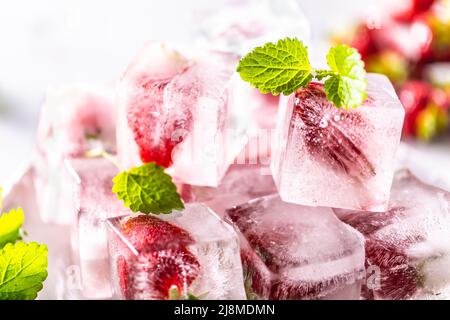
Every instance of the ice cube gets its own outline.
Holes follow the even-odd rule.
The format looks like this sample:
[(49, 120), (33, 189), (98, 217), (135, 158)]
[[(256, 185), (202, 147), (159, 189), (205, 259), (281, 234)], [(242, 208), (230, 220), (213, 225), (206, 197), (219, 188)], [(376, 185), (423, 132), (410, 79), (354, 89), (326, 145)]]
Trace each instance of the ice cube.
[[(267, 42), (274, 42), (286, 37), (295, 37), (301, 40), (307, 45), (310, 41), (310, 28), (309, 23), (297, 0), (246, 0), (244, 1), (226, 1), (221, 10), (217, 10), (217, 2), (210, 8), (203, 9), (199, 16), (195, 16), (196, 21), (203, 21), (199, 26), (199, 39), (200, 45), (217, 50), (234, 53), (242, 57), (258, 46), (262, 46)], [(259, 140), (261, 135), (266, 135), (269, 130), (275, 127), (279, 98), (270, 94), (263, 95), (256, 89), (250, 89), (250, 94), (245, 102), (245, 107), (252, 112), (249, 125), (249, 136)], [(249, 87), (248, 83), (242, 82), (239, 87)]]
[(208, 187), (194, 186), (185, 184), (181, 186), (179, 190), (182, 197), (185, 202), (204, 202), (221, 217), (223, 217), (225, 210), (239, 204), (244, 203), (252, 199), (271, 194), (276, 193), (276, 188), (269, 170), (268, 172), (265, 167), (258, 165), (246, 165), (232, 164), (218, 187)]
[(228, 1), (221, 10), (217, 10), (217, 2), (212, 6), (211, 10), (205, 9), (196, 17), (197, 21), (203, 21), (200, 25), (200, 34), (199, 43), (208, 47), (223, 51), (233, 52), (241, 56), (251, 51), (254, 47), (263, 45), (267, 42), (275, 42), (280, 39), (286, 37), (296, 37), (308, 43), (310, 36), (310, 29), (308, 20), (299, 5), (298, 1), (292, 0), (284, 1), (274, 0), (247, 0), (245, 1)]
[(273, 147), (271, 169), (281, 197), (285, 201), (304, 205), (321, 206), (371, 211), (382, 211), (387, 209), (389, 194), (393, 176), (395, 152), (399, 143), (404, 115), (404, 110), (389, 80), (384, 76), (376, 74), (368, 74), (368, 97), (364, 104), (355, 109), (348, 110), (335, 108), (326, 98), (322, 84), (312, 83), (305, 89), (299, 89), (295, 94), (283, 98), (278, 120), (275, 142)]
[(193, 295), (202, 299), (241, 299), (245, 298), (238, 239), (236, 234), (230, 226), (218, 218), (209, 208), (201, 204), (194, 203), (186, 205), (184, 211), (160, 216), (139, 214), (108, 219), (108, 235), (111, 260), (111, 266), (116, 298), (129, 299), (151, 299), (188, 298)]
[[(234, 72), (238, 57), (232, 54), (213, 52), (206, 55), (196, 57), (188, 61), (173, 50), (159, 43), (150, 43), (136, 58), (126, 72), (119, 85), (119, 114), (117, 135), (119, 160), (124, 167), (136, 166), (142, 162), (153, 161), (168, 168), (168, 172), (177, 180), (194, 185), (217, 186), (227, 169), (246, 142), (245, 137), (247, 125), (239, 119), (248, 119), (245, 115), (247, 111), (240, 102), (241, 87), (234, 90), (239, 79)], [(149, 65), (146, 61), (153, 61), (154, 55), (162, 63)], [(171, 68), (163, 68), (164, 72), (160, 70), (164, 65)]]
[(65, 192), (61, 173), (66, 159), (83, 156), (89, 150), (95, 148), (102, 148), (113, 153), (115, 149), (115, 123), (113, 98), (114, 94), (112, 88), (108, 87), (80, 85), (73, 86), (66, 86), (50, 89), (47, 93), (40, 117), (37, 135), (36, 158), (34, 163), (35, 171), (35, 184), (39, 194), (38, 201), (41, 217), (44, 222), (66, 224), (71, 223), (71, 217), (60, 211), (62, 195)]
[(75, 263), (79, 266), (81, 278), (81, 293), (84, 298), (108, 298), (112, 296), (112, 289), (110, 285), (110, 275), (107, 244), (107, 236), (105, 222), (107, 218), (131, 213), (112, 192), (113, 178), (117, 175), (119, 170), (108, 160), (104, 158), (76, 158), (66, 161), (66, 168), (67, 174), (64, 179), (64, 189), (66, 197), (60, 199), (64, 204), (61, 211), (71, 215), (75, 221), (72, 225), (72, 246)]
[(362, 212), (339, 209), (334, 209), (340, 219), (357, 229), (366, 237), (366, 266), (372, 266), (373, 272), (367, 282), (366, 297), (378, 299), (445, 298), (450, 296), (450, 239), (450, 193), (422, 182), (405, 169), (396, 174), (392, 188), (389, 207), (387, 211), (379, 213)]
[(330, 208), (300, 206), (283, 202), (277, 194), (252, 200), (227, 211), (227, 218), (234, 226), (240, 235), (241, 254), (244, 268), (244, 278), (248, 298), (265, 299), (359, 299), (362, 280), (364, 276), (364, 245), (362, 235), (337, 219)]

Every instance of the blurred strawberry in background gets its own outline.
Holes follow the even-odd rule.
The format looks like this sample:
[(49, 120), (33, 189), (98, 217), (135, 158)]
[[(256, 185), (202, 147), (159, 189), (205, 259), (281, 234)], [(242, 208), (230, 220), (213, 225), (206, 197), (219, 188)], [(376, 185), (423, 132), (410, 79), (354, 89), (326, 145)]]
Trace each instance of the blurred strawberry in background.
[[(368, 71), (386, 74), (393, 83), (405, 108), (406, 114), (403, 134), (404, 138), (415, 137), (423, 141), (427, 141), (447, 131), (449, 127), (450, 77), (450, 0), (403, 0), (394, 3), (390, 2), (378, 12), (364, 21), (358, 23), (343, 34), (335, 34), (332, 38), (333, 42), (345, 42), (358, 49), (364, 60)], [(429, 72), (430, 66), (433, 66), (433, 74), (431, 78)]]
[(404, 136), (415, 136), (426, 141), (439, 134), (445, 131), (448, 125), (448, 97), (445, 91), (434, 87), (426, 82), (418, 80), (412, 80), (405, 83), (399, 90), (399, 97), (405, 109), (406, 113), (403, 130)]
[(429, 11), (435, 2), (435, 0), (403, 0), (398, 9), (392, 15), (395, 20), (400, 21), (407, 23), (412, 21), (416, 16)]

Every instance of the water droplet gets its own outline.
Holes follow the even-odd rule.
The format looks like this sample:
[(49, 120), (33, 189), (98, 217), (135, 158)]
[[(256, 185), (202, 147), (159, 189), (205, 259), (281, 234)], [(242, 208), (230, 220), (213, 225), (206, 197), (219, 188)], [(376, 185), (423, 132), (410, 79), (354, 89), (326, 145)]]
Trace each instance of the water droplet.
[(319, 127), (324, 128), (326, 128), (328, 124), (328, 121), (324, 118), (322, 119), (321, 120), (319, 124)]
[(294, 104), (298, 105), (300, 103), (300, 99), (299, 98), (295, 98), (294, 100)]
[(333, 119), (334, 119), (335, 123), (336, 122), (340, 121), (340, 116), (339, 115), (335, 115)]

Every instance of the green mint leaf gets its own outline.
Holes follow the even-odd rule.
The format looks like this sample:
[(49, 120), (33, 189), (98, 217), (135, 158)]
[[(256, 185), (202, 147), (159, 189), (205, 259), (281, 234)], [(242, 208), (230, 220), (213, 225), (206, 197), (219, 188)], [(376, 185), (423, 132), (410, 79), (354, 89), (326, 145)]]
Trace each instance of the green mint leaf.
[(322, 80), (324, 78), (331, 76), (335, 74), (333, 71), (327, 70), (315, 70), (315, 78), (318, 80)]
[(367, 82), (365, 77), (366, 75), (363, 62), (360, 55), (357, 50), (346, 45), (338, 45), (338, 46), (331, 48), (327, 56), (327, 63), (333, 72), (323, 85), (328, 99), (338, 107), (353, 108), (361, 105), (366, 97)]
[(200, 298), (191, 293), (188, 293), (188, 297), (187, 300), (200, 300)]
[(127, 171), (123, 171), (113, 179), (114, 184), (112, 192), (116, 194), (118, 198), (124, 201), (125, 206), (130, 208), (133, 212), (137, 212), (159, 214), (164, 214), (169, 213), (173, 210), (182, 210), (184, 206), (177, 191), (176, 187), (169, 175), (165, 173), (163, 167), (159, 166), (154, 163), (148, 163), (141, 166), (133, 168)]
[(3, 213), (0, 217), (0, 249), (4, 247), (8, 243), (13, 243), (21, 239), (20, 230), (24, 222), (24, 214), (22, 208), (14, 209), (7, 213)]
[(31, 300), (36, 298), (38, 293), (43, 287), (43, 283), (47, 276), (47, 246), (33, 242), (29, 243), (19, 242), (15, 244), (8, 244), (2, 249), (0, 249), (0, 300)]
[(237, 71), (243, 80), (249, 83), (263, 93), (271, 93), (275, 95), (282, 93), (286, 95), (290, 94), (300, 87), (306, 86), (313, 78), (311, 65), (309, 61), (307, 48), (302, 42), (295, 38), (286, 38), (274, 43), (267, 43), (261, 47), (257, 47), (251, 52), (242, 58), (238, 64)]

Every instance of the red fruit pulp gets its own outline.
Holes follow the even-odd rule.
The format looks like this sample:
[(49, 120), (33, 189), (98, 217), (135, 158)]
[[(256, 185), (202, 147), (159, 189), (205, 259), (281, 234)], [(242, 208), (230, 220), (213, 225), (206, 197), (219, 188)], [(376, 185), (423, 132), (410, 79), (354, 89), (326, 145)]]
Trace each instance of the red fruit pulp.
[(164, 104), (164, 90), (172, 79), (159, 80), (147, 79), (140, 79), (136, 84), (138, 93), (134, 93), (130, 98), (127, 110), (127, 117), (128, 123), (133, 133), (137, 146), (138, 144), (141, 159), (144, 163), (153, 162), (164, 167), (169, 167), (172, 163), (172, 152), (175, 146), (183, 140), (182, 136), (174, 136), (174, 132), (189, 131), (192, 121), (192, 116), (187, 106), (180, 106), (177, 110), (178, 118), (184, 120), (168, 119), (169, 110), (166, 110)]
[(358, 180), (362, 180), (375, 175), (375, 171), (371, 163), (362, 150), (363, 143), (359, 137), (355, 133), (358, 129), (365, 130), (370, 126), (361, 115), (360, 113), (336, 108), (327, 98), (324, 91), (323, 84), (319, 83), (310, 83), (306, 88), (302, 88), (297, 91), (295, 95), (294, 108), (291, 124), (293, 126), (300, 121), (304, 124), (304, 140), (307, 150), (311, 155), (316, 157), (318, 161), (322, 161), (338, 170), (342, 171)]
[(408, 257), (407, 250), (414, 244), (419, 242), (423, 239), (418, 235), (392, 233), (392, 234), (385, 235), (381, 238), (377, 236), (377, 231), (395, 222), (407, 213), (404, 207), (396, 207), (384, 213), (355, 213), (342, 217), (342, 221), (355, 228), (365, 236), (366, 268), (370, 266), (374, 266), (378, 267), (380, 271), (379, 288), (371, 288), (363, 287), (364, 296), (368, 299), (373, 299), (374, 292), (379, 298), (388, 299), (407, 299), (412, 297), (420, 287), (420, 271), (411, 265)]
[(408, 248), (420, 240), (412, 238), (400, 239), (394, 242), (390, 241), (385, 241), (375, 238), (369, 237), (366, 241), (365, 245), (366, 249), (366, 267), (374, 265), (380, 268), (380, 288), (376, 288), (372, 291), (384, 299), (400, 300), (411, 298), (417, 292), (420, 287), (420, 273), (415, 267), (411, 266), (406, 252)]
[[(157, 299), (167, 299), (169, 295), (169, 290), (172, 286), (176, 286), (181, 294), (185, 293), (192, 282), (198, 277), (200, 264), (195, 256), (186, 247), (194, 242), (188, 232), (164, 220), (148, 215), (139, 215), (130, 218), (121, 225), (122, 232), (129, 242), (138, 252), (138, 256), (130, 254), (118, 256), (117, 267), (119, 279), (119, 285), (125, 298), (130, 299), (142, 296)], [(147, 292), (142, 292), (142, 283), (145, 283)]]

